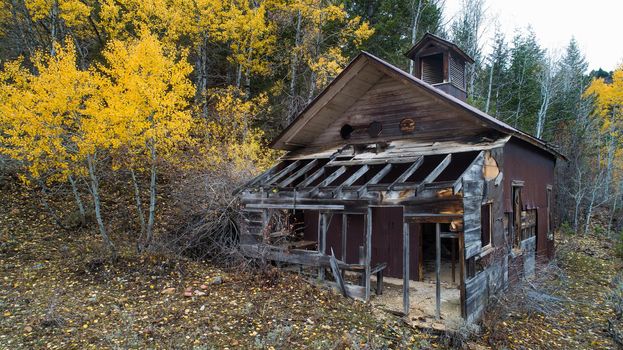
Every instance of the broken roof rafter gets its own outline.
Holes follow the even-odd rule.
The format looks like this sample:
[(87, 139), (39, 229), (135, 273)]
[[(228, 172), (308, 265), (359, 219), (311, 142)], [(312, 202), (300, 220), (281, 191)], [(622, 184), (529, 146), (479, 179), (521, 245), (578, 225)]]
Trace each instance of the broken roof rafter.
[[(282, 201), (287, 204), (291, 204), (307, 200), (360, 201), (376, 201), (384, 196), (378, 197), (380, 193), (387, 193), (388, 199), (404, 198), (418, 196), (421, 192), (429, 189), (434, 192), (445, 188), (456, 194), (458, 189), (457, 185), (464, 173), (473, 163), (472, 157), (478, 156), (473, 152), (463, 152), (458, 159), (463, 159), (457, 163), (460, 168), (441, 178), (440, 175), (451, 165), (453, 154), (440, 155), (420, 156), (408, 163), (401, 163), (338, 165), (332, 164), (331, 159), (336, 159), (335, 155), (330, 158), (307, 159), (294, 166), (292, 161), (286, 161), (280, 166), (292, 175), (282, 180), (278, 185), (266, 185), (274, 182), (272, 178), (259, 183), (253, 188), (248, 188), (246, 198), (253, 201), (267, 199)], [(321, 164), (309, 177), (303, 178), (317, 164)], [(276, 172), (278, 177), (284, 170)], [(460, 165), (466, 162), (470, 165), (463, 169), (467, 165)], [(373, 163), (375, 158), (367, 160)], [(267, 192), (260, 189), (272, 189)], [(410, 178), (422, 179), (415, 181)], [(281, 187), (282, 183), (287, 186)]]

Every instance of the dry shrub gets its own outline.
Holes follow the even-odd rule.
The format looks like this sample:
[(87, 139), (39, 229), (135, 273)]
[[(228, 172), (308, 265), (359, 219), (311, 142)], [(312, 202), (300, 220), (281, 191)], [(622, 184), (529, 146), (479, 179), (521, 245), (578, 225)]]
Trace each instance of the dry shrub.
[(608, 320), (608, 330), (611, 336), (615, 342), (621, 346), (623, 346), (623, 274), (619, 274), (614, 278), (613, 283), (613, 290), (610, 295), (612, 306), (615, 314), (615, 318)]
[(230, 267), (244, 263), (238, 248), (240, 211), (236, 191), (251, 178), (253, 169), (242, 170), (226, 165), (222, 165), (217, 168), (184, 170), (179, 172), (176, 177), (171, 180), (171, 192), (170, 205), (174, 209), (168, 221), (172, 223), (170, 233), (164, 237), (166, 246), (175, 253), (202, 260), (208, 260), (223, 266)]
[[(565, 273), (555, 262), (537, 261), (536, 266), (536, 273), (528, 278), (524, 278), (521, 273), (510, 273), (509, 285), (506, 291), (498, 293), (491, 298), (482, 322), (484, 327), (490, 331), (490, 341), (504, 341), (506, 337), (504, 332), (505, 322), (521, 315), (532, 315), (536, 313), (546, 315), (555, 315), (565, 310), (565, 299), (557, 296), (559, 289), (551, 280), (556, 280), (564, 285), (567, 279)], [(519, 266), (510, 266), (508, 270), (521, 270)]]

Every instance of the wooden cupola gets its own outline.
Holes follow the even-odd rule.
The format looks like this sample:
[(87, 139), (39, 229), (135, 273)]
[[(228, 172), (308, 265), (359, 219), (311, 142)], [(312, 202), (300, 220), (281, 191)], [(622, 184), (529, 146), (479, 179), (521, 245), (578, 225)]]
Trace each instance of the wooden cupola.
[(456, 45), (451, 42), (430, 33), (426, 33), (405, 55), (415, 62), (414, 76), (428, 83), (453, 96), (465, 101), (467, 97), (466, 88), (466, 65), (475, 61)]

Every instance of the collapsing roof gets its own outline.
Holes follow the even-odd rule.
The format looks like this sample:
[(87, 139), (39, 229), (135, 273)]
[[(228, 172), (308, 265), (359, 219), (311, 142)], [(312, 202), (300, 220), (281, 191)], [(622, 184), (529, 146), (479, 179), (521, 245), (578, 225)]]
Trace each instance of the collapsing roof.
[[(459, 123), (470, 124), (475, 133), (496, 132), (514, 137), (533, 145), (557, 158), (565, 157), (545, 142), (513, 127), (411, 75), (373, 55), (363, 51), (323, 90), (271, 144), (273, 148), (293, 151), (304, 147), (309, 148), (314, 145), (314, 141), (322, 135), (333, 130), (329, 129), (339, 117), (343, 116), (361, 98), (381, 81), (392, 80), (401, 84), (403, 88), (422, 99), (418, 104), (422, 106), (433, 105), (438, 109), (436, 114), (442, 116), (451, 116), (452, 121), (458, 123), (457, 130), (466, 129)], [(409, 138), (418, 139), (419, 135), (414, 135)], [(351, 143), (345, 140), (341, 144)]]

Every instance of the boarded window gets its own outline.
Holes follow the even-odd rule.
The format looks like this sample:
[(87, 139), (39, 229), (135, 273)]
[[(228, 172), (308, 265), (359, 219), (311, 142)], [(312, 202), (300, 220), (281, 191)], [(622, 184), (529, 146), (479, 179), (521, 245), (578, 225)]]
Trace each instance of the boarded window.
[(481, 247), (485, 247), (491, 244), (492, 238), (492, 203), (488, 203), (481, 206)]
[(443, 54), (436, 54), (434, 55), (426, 56), (421, 58), (422, 80), (430, 84), (435, 84), (444, 82), (443, 56)]
[(520, 238), (522, 241), (536, 236), (537, 224), (537, 209), (522, 211), (521, 215)]
[(465, 65), (455, 57), (451, 55), (449, 60), (450, 72), (450, 80), (453, 85), (465, 91)]

